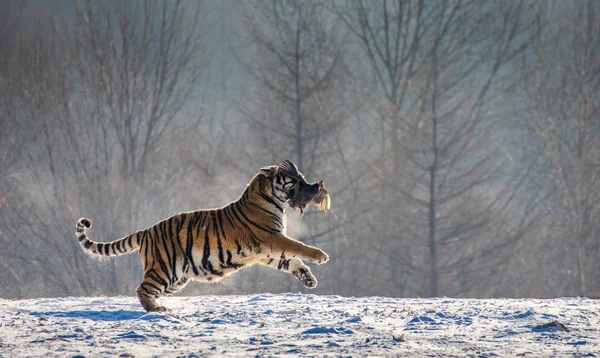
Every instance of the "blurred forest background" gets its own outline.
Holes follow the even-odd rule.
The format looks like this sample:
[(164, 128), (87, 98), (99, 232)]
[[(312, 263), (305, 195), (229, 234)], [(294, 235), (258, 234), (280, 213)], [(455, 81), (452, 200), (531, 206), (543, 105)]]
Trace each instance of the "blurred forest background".
[(289, 212), (289, 233), (302, 241), (323, 248), (331, 257), (329, 264), (313, 268), (320, 285), (314, 292), (306, 290), (291, 276), (263, 267), (248, 268), (218, 284), (192, 284), (182, 293), (187, 295), (290, 291), (346, 295), (492, 297), (600, 296), (600, 34), (600, 1), (369, 0), (323, 1), (20, 1), (0, 1), (0, 298), (81, 295), (132, 295), (142, 276), (138, 254), (112, 259), (93, 259), (83, 253), (74, 235), (76, 219), (85, 216), (93, 219), (92, 239), (109, 242), (178, 212), (220, 206), (237, 199), (258, 168), (292, 158), (310, 181), (323, 179), (332, 194), (332, 211), (323, 214), (311, 209), (301, 221), (297, 212)]

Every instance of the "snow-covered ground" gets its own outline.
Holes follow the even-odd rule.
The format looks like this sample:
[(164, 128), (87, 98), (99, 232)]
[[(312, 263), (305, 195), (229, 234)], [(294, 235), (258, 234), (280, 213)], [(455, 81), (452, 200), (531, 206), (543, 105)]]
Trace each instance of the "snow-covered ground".
[[(176, 297), (161, 298), (160, 302), (173, 309), (173, 313), (145, 313), (135, 297), (78, 297), (26, 300), (0, 300), (0, 356), (137, 356), (356, 356), (507, 356), (600, 356), (600, 304), (596, 300), (572, 298), (547, 300), (517, 299), (400, 299), (380, 297), (354, 298), (297, 294)], [(558, 325), (545, 325), (557, 321)]]

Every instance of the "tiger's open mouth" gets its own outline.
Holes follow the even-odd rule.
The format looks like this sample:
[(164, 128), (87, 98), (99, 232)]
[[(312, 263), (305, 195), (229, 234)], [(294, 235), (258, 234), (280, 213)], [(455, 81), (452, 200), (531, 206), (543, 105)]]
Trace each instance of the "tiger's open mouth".
[(295, 194), (292, 198), (288, 200), (289, 205), (293, 208), (299, 208), (301, 213), (299, 214), (302, 216), (304, 215), (304, 211), (307, 205), (315, 201), (315, 200), (319, 195), (319, 193), (324, 187), (322, 182), (311, 184), (305, 183), (307, 182), (299, 181)]
[(318, 210), (327, 211), (330, 209), (331, 201), (329, 193), (327, 189), (325, 189), (323, 181), (311, 184), (307, 183), (303, 175), (298, 170), (297, 166), (289, 160), (285, 160), (278, 168), (287, 176), (297, 181), (297, 183), (292, 194), (287, 201), (292, 208), (300, 208), (301, 213), (301, 217), (303, 217), (305, 208), (307, 204), (312, 203), (316, 206)]

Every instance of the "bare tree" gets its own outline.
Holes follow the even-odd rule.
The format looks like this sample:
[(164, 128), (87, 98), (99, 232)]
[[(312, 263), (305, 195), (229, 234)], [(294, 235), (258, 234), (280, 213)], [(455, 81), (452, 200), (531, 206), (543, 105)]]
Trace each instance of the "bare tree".
[(19, 7), (17, 2), (5, 2), (0, 5), (0, 129), (0, 179), (0, 268), (5, 274), (1, 283), (6, 287), (5, 293), (6, 297), (19, 297), (21, 292), (20, 286), (11, 284), (19, 281), (23, 278), (17, 253), (18, 247), (6, 228), (8, 223), (13, 219), (9, 205), (10, 198), (13, 192), (13, 185), (9, 179), (9, 175), (18, 165), (18, 158), (21, 152), (19, 142), (16, 137), (17, 128), (9, 119), (11, 111), (11, 90), (9, 81), (11, 70), (14, 64), (14, 58), (11, 51), (16, 40), (14, 28), (18, 25), (12, 20), (19, 17)]
[[(136, 283), (140, 269), (136, 257), (106, 262), (98, 270), (98, 264), (84, 258), (73, 237), (73, 221), (84, 215), (92, 217), (100, 230), (94, 237), (98, 240), (112, 240), (182, 209), (180, 195), (177, 200), (174, 194), (192, 187), (197, 182), (178, 180), (186, 174), (201, 180), (204, 176), (192, 167), (177, 165), (185, 160), (194, 161), (206, 148), (205, 142), (196, 145), (196, 152), (172, 154), (179, 141), (195, 133), (201, 139), (199, 126), (207, 114), (202, 108), (204, 98), (200, 78), (207, 64), (201, 39), (207, 29), (202, 27), (205, 10), (199, 2), (128, 2), (93, 4), (89, 0), (72, 3), (70, 21), (63, 21), (61, 12), (37, 14), (42, 19), (33, 31), (20, 33), (14, 50), (13, 67), (7, 80), (12, 94), (9, 121), (18, 129), (19, 141), (26, 144), (20, 158), (21, 167), (8, 175), (14, 187), (10, 202), (13, 218), (6, 228), (16, 237), (25, 237), (19, 241), (20, 259), (31, 260), (30, 270), (35, 270), (42, 286), (53, 294), (128, 293)], [(188, 204), (201, 192), (186, 197)], [(183, 117), (193, 111), (194, 117)]]
[[(256, 85), (258, 96), (251, 96), (249, 101), (238, 105), (260, 144), (252, 155), (268, 162), (280, 162), (286, 158), (292, 159), (308, 178), (328, 178), (344, 171), (339, 144), (348, 118), (354, 113), (361, 103), (353, 96), (354, 78), (350, 75), (345, 51), (342, 46), (344, 37), (337, 20), (318, 2), (288, 1), (273, 1), (269, 0), (246, 4), (243, 10), (250, 41), (253, 45), (258, 60), (250, 62), (238, 55), (239, 60)], [(331, 241), (332, 235), (340, 235), (341, 226), (349, 223), (353, 214), (346, 210), (352, 206), (345, 206), (343, 202), (355, 199), (336, 194), (336, 206), (327, 215), (335, 219), (324, 220), (320, 217), (319, 222), (329, 222), (324, 225), (317, 225), (310, 211), (306, 216), (308, 231), (293, 233), (312, 244), (328, 242), (330, 254), (342, 249), (344, 244), (341, 240)], [(327, 182), (327, 186), (334, 192), (355, 180), (356, 176), (339, 176), (338, 182)], [(329, 282), (329, 290), (336, 290), (335, 282)], [(322, 271), (330, 272), (325, 267)]]
[(542, 261), (554, 268), (552, 276), (534, 267), (551, 291), (541, 291), (545, 295), (551, 295), (555, 292), (573, 292), (582, 296), (600, 296), (597, 279), (600, 229), (596, 219), (600, 213), (597, 204), (600, 199), (599, 123), (597, 119), (600, 111), (600, 8), (595, 1), (586, 1), (575, 4), (560, 4), (541, 13), (537, 20), (537, 36), (530, 50), (523, 57), (520, 88), (530, 104), (525, 113), (530, 136), (528, 151), (537, 155), (531, 158), (537, 169), (530, 177), (537, 195), (545, 198), (542, 207), (547, 218), (549, 229), (539, 233), (541, 251), (535, 251), (536, 262)]
[[(392, 274), (396, 294), (436, 296), (440, 294), (465, 295), (473, 292), (474, 286), (459, 284), (456, 272), (475, 285), (486, 281), (484, 276), (474, 281), (468, 273), (480, 272), (482, 266), (475, 264), (476, 258), (487, 252), (499, 254), (489, 234), (498, 224), (497, 218), (502, 216), (513, 197), (514, 185), (499, 186), (500, 171), (505, 164), (500, 148), (489, 143), (495, 123), (489, 113), (490, 105), (514, 86), (504, 79), (503, 68), (526, 47), (531, 5), (524, 2), (498, 3), (451, 1), (436, 2), (412, 1), (365, 2), (358, 0), (346, 7), (332, 6), (357, 37), (371, 67), (380, 96), (375, 110), (381, 121), (382, 143), (374, 169), (378, 176), (383, 203), (372, 227), (382, 227), (381, 235), (387, 239), (378, 247), (383, 257), (382, 263)], [(510, 255), (500, 254), (497, 263), (505, 262)], [(489, 197), (488, 191), (493, 191), (495, 196)], [(511, 242), (513, 235), (504, 238)]]

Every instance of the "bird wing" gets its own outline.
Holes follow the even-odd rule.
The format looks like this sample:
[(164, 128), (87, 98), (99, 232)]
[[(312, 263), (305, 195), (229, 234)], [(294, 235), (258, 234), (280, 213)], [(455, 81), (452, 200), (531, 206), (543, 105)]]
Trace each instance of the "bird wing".
[(319, 190), (319, 192), (313, 201), (313, 203), (317, 208), (317, 209), (321, 211), (325, 211), (325, 212), (329, 210), (331, 205), (331, 200), (330, 195), (327, 189), (323, 187)]

